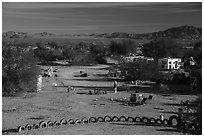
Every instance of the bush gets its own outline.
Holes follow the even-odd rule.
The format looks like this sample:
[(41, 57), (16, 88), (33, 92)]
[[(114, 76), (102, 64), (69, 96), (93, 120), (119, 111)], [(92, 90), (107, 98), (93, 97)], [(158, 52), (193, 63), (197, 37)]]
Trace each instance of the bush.
[(120, 67), (122, 75), (124, 76), (126, 80), (130, 81), (135, 80), (151, 80), (158, 81), (156, 80), (160, 79), (160, 75), (158, 67), (156, 62), (147, 62), (143, 60), (137, 60), (139, 61), (129, 62), (121, 64), (121, 69)]
[[(23, 91), (32, 90), (36, 90), (37, 81), (37, 77), (39, 73), (39, 70), (37, 66), (36, 67), (37, 61), (33, 56), (34, 55), (32, 50), (27, 49), (23, 48), (18, 45), (9, 45), (5, 43), (3, 43), (2, 52), (2, 86), (3, 96), (15, 95), (15, 93), (18, 93)], [(22, 43), (21, 46), (25, 44), (26, 43)]]
[(128, 55), (132, 53), (135, 54), (137, 49), (137, 45), (136, 44), (133, 40), (128, 39), (124, 39), (121, 41), (111, 41), (110, 45), (110, 49), (109, 49), (111, 54), (120, 55)]

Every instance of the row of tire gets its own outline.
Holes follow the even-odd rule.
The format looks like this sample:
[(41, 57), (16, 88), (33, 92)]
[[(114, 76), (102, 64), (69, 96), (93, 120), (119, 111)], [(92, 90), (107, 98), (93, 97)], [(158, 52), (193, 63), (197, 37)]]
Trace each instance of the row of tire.
[[(138, 117), (133, 117), (119, 116), (121, 117), (115, 116), (112, 117), (107, 115), (104, 117), (90, 117), (89, 119), (84, 117), (80, 120), (81, 119), (73, 119), (65, 120), (67, 119), (62, 119), (59, 121), (51, 122), (53, 121), (47, 121), (49, 122), (42, 121), (38, 124), (34, 124), (32, 125), (28, 124), (25, 126), (18, 126), (17, 128), (17, 132), (20, 132), (25, 130), (29, 130), (43, 128), (61, 126), (66, 125), (83, 124), (91, 123), (114, 122), (137, 122), (149, 124), (166, 125), (171, 125), (175, 126), (177, 125), (179, 120), (178, 116), (174, 115), (172, 116), (168, 119), (160, 120), (162, 119), (156, 119), (152, 117), (151, 118), (143, 117), (142, 118)], [(172, 122), (175, 121), (176, 121), (176, 124)]]

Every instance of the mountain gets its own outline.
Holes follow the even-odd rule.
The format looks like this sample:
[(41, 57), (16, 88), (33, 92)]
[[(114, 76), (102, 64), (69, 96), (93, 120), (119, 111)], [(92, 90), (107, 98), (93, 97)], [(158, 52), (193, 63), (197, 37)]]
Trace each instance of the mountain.
[[(203, 29), (192, 26), (188, 26), (187, 25), (183, 26), (177, 27), (166, 29), (168, 30), (161, 31), (150, 33), (139, 34), (133, 33), (115, 32), (111, 34), (106, 34), (108, 33), (103, 34), (99, 34), (95, 35), (94, 36), (98, 37), (115, 38), (123, 38), (140, 39), (146, 39), (150, 40), (157, 39), (165, 38), (178, 39), (188, 39), (193, 40), (202, 38), (202, 30)], [(93, 36), (93, 34), (91, 35)]]
[(19, 32), (9, 31), (2, 34), (3, 39), (4, 38), (23, 38), (28, 37), (28, 34), (23, 32)]
[(52, 33), (45, 32), (32, 34), (28, 34), (23, 32), (17, 32), (11, 31), (3, 33), (3, 37), (12, 38), (32, 37), (46, 37), (65, 36), (88, 36), (100, 38), (127, 38), (145, 40), (150, 40), (167, 38), (172, 39), (190, 40), (194, 40), (201, 39), (202, 37), (202, 28), (198, 28), (193, 26), (189, 26), (185, 25), (186, 26), (175, 27), (167, 29), (167, 30), (149, 33), (140, 34), (134, 33), (115, 32), (110, 34), (111, 33), (95, 34), (89, 34), (91, 35), (85, 34), (79, 34), (75, 35), (69, 34), (60, 35), (56, 35)]

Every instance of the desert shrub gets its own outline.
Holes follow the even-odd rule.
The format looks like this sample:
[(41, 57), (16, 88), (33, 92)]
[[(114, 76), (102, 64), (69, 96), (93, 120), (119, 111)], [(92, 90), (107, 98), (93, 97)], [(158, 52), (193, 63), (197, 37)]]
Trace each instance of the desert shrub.
[(109, 52), (112, 54), (121, 55), (128, 55), (132, 53), (135, 54), (136, 52), (137, 47), (136, 43), (132, 40), (128, 39), (124, 39), (120, 41), (111, 41), (109, 48)]
[(144, 55), (145, 56), (155, 58), (153, 59), (157, 61), (159, 58), (170, 57), (182, 57), (183, 55), (183, 50), (181, 46), (175, 41), (170, 39), (158, 39), (160, 40), (155, 40), (143, 45), (142, 51)]
[(120, 69), (122, 74), (125, 78), (125, 79), (129, 81), (136, 80), (151, 80), (158, 81), (160, 79), (160, 75), (159, 70), (157, 66), (157, 63), (152, 61), (153, 62), (147, 62), (144, 60), (138, 60), (138, 61), (122, 63)]
[[(36, 66), (37, 62), (37, 60), (32, 56), (34, 55), (32, 50), (23, 48), (15, 45), (16, 44), (11, 45), (4, 43), (3, 42), (2, 51), (2, 86), (3, 96), (10, 95), (15, 95), (15, 93), (18, 93), (22, 91), (31, 90), (36, 90), (37, 78), (39, 71), (38, 67)], [(21, 45), (25, 44), (26, 43), (22, 43)]]

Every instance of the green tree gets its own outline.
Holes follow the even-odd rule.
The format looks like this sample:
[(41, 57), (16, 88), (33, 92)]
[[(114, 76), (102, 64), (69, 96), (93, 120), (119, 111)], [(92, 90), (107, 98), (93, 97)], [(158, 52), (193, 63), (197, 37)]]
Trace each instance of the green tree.
[(160, 77), (159, 70), (157, 66), (157, 63), (152, 61), (153, 62), (148, 62), (144, 60), (138, 60), (138, 61), (122, 63), (120, 69), (123, 76), (125, 76), (125, 79), (129, 81), (136, 80), (158, 80)]
[(170, 57), (180, 57), (180, 59), (183, 55), (183, 50), (181, 46), (173, 40), (165, 39), (161, 39), (163, 40), (150, 41), (152, 42), (143, 45), (142, 51), (145, 56), (154, 58), (154, 60), (158, 61), (159, 58)]

